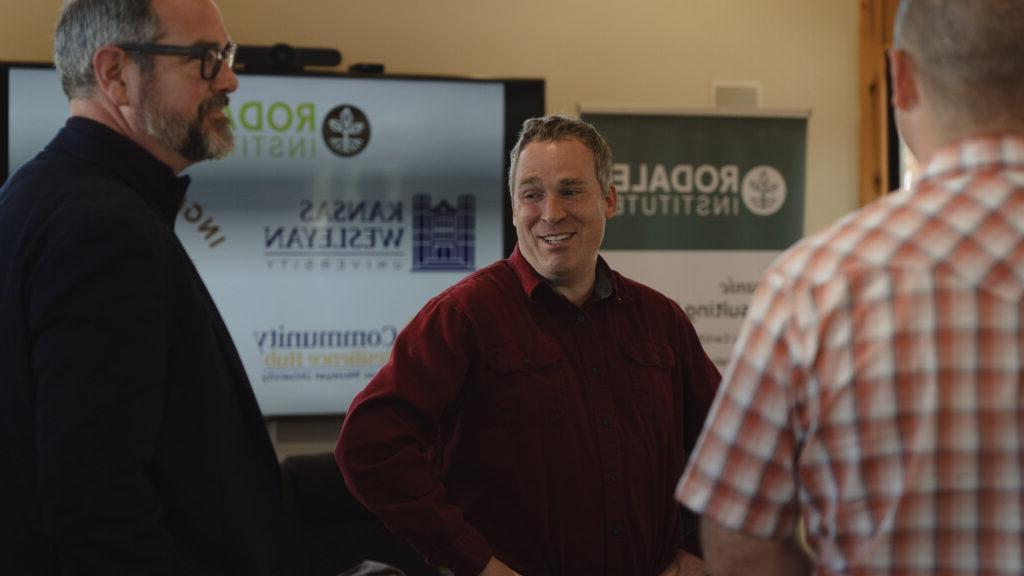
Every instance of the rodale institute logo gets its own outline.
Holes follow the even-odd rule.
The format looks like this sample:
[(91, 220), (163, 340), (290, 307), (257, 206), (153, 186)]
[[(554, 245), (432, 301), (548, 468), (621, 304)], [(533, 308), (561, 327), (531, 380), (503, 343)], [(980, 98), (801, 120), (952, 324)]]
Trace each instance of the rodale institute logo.
[(325, 116), (322, 127), (323, 138), (329, 149), (336, 154), (343, 157), (349, 157), (357, 155), (365, 149), (369, 142), (371, 133), (370, 124), (365, 113), (355, 106), (344, 104), (334, 108)]
[(770, 216), (779, 211), (785, 203), (787, 192), (785, 179), (777, 169), (771, 166), (759, 165), (749, 170), (742, 181), (742, 198), (745, 205), (752, 213), (761, 216)]
[(759, 217), (771, 216), (779, 212), (787, 201), (787, 187), (785, 178), (776, 167), (768, 165), (756, 165), (744, 173), (737, 164), (651, 164), (615, 163), (612, 172), (613, 181), (619, 193), (619, 202), (616, 215), (645, 218), (677, 217), (712, 218), (729, 218), (742, 217), (747, 213)]

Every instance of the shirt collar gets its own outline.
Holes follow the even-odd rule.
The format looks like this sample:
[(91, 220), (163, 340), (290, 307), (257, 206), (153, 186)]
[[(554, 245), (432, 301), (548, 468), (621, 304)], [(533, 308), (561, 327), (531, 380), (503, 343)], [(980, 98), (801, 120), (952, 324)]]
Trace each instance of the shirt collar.
[(70, 154), (108, 170), (113, 173), (129, 187), (139, 193), (148, 204), (154, 208), (166, 225), (172, 228), (190, 182), (189, 176), (176, 176), (172, 169), (128, 138), (100, 123), (83, 117), (71, 117), (48, 148)]
[(958, 141), (944, 147), (937, 151), (922, 171), (919, 182), (934, 178), (944, 177), (956, 172), (966, 171), (971, 172), (994, 166), (1024, 166), (1024, 134), (993, 134), (975, 136)]
[[(508, 261), (519, 280), (525, 293), (533, 298), (537, 289), (542, 286), (550, 290), (544, 278), (538, 273), (533, 268), (521, 253), (517, 244), (508, 260)], [(591, 299), (605, 300), (615, 294), (617, 288), (614, 277), (611, 272), (610, 268), (600, 255), (598, 257), (594, 290)]]
[(602, 300), (609, 298), (614, 294), (615, 288), (614, 279), (610, 273), (610, 269), (602, 257), (599, 256), (596, 271), (595, 287), (593, 293), (596, 298)]

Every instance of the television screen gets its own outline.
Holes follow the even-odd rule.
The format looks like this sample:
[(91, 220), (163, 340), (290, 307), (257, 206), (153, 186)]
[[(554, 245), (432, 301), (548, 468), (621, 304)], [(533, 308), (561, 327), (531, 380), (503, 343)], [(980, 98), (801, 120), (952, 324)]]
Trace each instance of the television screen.
[[(202, 162), (185, 171), (193, 180), (176, 222), (177, 234), (195, 262), (231, 332), (265, 415), (340, 414), (387, 358), (397, 333), (429, 299), (470, 272), (508, 255), (513, 241), (506, 190), (507, 155), (522, 120), (544, 112), (544, 86), (541, 80), (473, 80), (444, 78), (244, 73), (227, 109), (235, 132), (236, 148), (226, 160)], [(0, 97), (5, 98), (1, 153), (4, 177), (39, 152), (68, 118), (67, 103), (53, 68), (0, 65)]]

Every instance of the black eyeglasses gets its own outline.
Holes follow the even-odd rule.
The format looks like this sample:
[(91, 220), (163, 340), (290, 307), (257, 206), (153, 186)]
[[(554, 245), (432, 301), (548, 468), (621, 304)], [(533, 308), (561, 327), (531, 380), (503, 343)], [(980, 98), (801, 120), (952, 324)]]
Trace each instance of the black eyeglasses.
[(201, 77), (206, 80), (213, 80), (217, 75), (223, 63), (229, 68), (233, 67), (238, 46), (235, 42), (229, 42), (222, 49), (212, 44), (203, 44), (192, 46), (182, 46), (151, 43), (124, 43), (116, 45), (125, 51), (155, 55), (180, 55), (200, 59), (201, 65)]

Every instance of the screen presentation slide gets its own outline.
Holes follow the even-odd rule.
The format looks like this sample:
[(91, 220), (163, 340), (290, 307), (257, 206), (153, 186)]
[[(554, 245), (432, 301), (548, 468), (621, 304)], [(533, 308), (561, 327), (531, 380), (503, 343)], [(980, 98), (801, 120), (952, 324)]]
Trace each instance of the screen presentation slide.
[[(388, 358), (398, 332), (429, 299), (471, 272), (502, 258), (505, 113), (503, 82), (313, 76), (243, 75), (238, 91), (230, 95), (228, 113), (234, 129), (235, 149), (225, 160), (201, 162), (185, 171), (193, 179), (176, 224), (177, 234), (202, 275), (232, 335), (265, 415), (341, 413)], [(53, 69), (10, 69), (9, 165), (12, 172), (44, 146), (67, 118), (67, 104)]]

